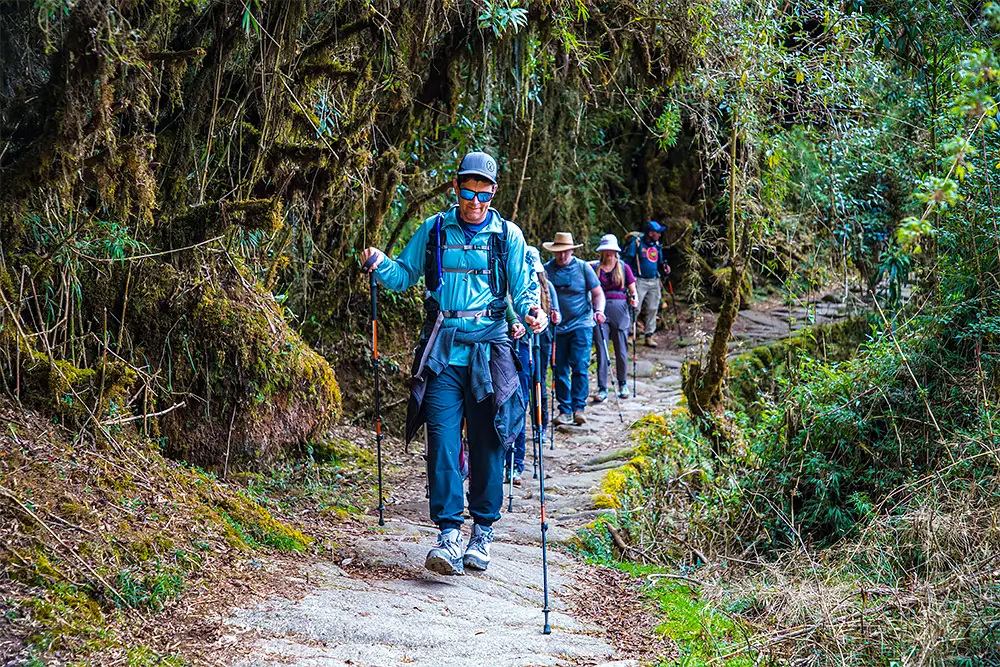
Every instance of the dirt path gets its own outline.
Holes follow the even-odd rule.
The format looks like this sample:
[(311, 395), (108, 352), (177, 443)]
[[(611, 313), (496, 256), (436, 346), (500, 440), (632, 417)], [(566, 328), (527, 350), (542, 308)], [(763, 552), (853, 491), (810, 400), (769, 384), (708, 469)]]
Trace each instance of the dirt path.
[[(344, 537), (355, 557), (314, 567), (308, 577), (313, 590), (299, 599), (274, 598), (233, 613), (226, 622), (234, 638), (247, 645), (238, 667), (293, 665), (303, 667), (427, 665), (483, 667), (501, 665), (634, 665), (605, 640), (602, 629), (572, 614), (572, 596), (586, 594), (593, 569), (568, 553), (565, 546), (576, 530), (596, 518), (593, 498), (607, 469), (622, 464), (612, 454), (628, 442), (627, 426), (645, 414), (670, 410), (680, 399), (680, 364), (697, 349), (672, 346), (672, 332), (662, 332), (659, 350), (639, 346), (638, 396), (620, 402), (625, 422), (620, 424), (614, 398), (587, 408), (588, 423), (581, 427), (562, 427), (556, 434), (554, 451), (545, 450), (547, 507), (550, 523), (551, 636), (542, 635), (541, 556), (539, 546), (538, 481), (531, 478), (530, 453), (523, 487), (516, 494), (513, 508), (496, 525), (492, 564), (488, 572), (457, 577), (437, 576), (422, 569), (423, 559), (437, 532), (427, 519), (422, 474), (410, 474), (418, 482), (396, 487), (386, 527), (380, 530), (373, 519), (358, 533)], [(788, 335), (790, 318), (794, 329), (841, 318), (837, 304), (819, 301), (814, 319), (805, 308), (786, 309), (778, 306), (740, 313), (734, 351)], [(422, 459), (414, 454), (402, 467), (421, 472)]]

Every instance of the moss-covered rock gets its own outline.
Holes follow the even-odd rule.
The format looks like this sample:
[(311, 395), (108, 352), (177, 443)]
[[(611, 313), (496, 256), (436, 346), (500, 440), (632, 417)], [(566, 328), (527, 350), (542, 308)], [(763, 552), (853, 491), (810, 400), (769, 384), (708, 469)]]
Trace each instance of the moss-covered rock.
[(292, 330), (272, 295), (238, 268), (212, 269), (210, 263), (193, 256), (190, 269), (164, 264), (145, 264), (128, 269), (116, 269), (99, 285), (85, 286), (91, 312), (124, 313), (124, 330), (134, 348), (133, 357), (158, 375), (160, 392), (150, 397), (147, 412), (160, 412), (184, 402), (183, 406), (152, 420), (151, 428), (164, 438), (164, 451), (170, 456), (208, 468), (248, 469), (265, 467), (291, 449), (298, 451), (309, 441), (317, 438), (340, 416), (341, 398), (335, 375), (329, 364)]
[[(304, 343), (287, 324), (271, 295), (233, 274), (219, 284), (208, 282), (198, 285), (184, 312), (174, 314), (190, 322), (189, 339), (184, 339), (184, 356), (193, 345), (182, 379), (188, 386), (202, 390), (207, 402), (214, 393), (218, 405), (214, 409), (198, 405), (167, 415), (162, 423), (171, 454), (202, 465), (223, 465), (228, 456), (229, 467), (253, 467), (275, 461), (287, 447), (298, 446), (318, 435), (339, 416), (341, 397), (334, 373), (325, 360)], [(182, 368), (185, 360), (180, 349), (174, 355)]]
[(76, 427), (83, 425), (92, 418), (101, 419), (108, 415), (115, 415), (124, 404), (137, 379), (135, 371), (125, 363), (119, 361), (99, 362), (94, 368), (81, 368), (66, 360), (58, 359), (51, 360), (46, 356), (30, 349), (30, 355), (25, 356), (22, 363), (23, 382), (22, 397), (25, 403), (53, 414), (61, 423)]
[(854, 356), (858, 347), (866, 338), (870, 331), (867, 317), (857, 317), (833, 324), (818, 326), (801, 330), (791, 337), (755, 348), (735, 358), (731, 363), (726, 393), (742, 409), (755, 416), (759, 411), (759, 403), (762, 396), (774, 392), (780, 379), (785, 377), (803, 355), (823, 358), (827, 361), (845, 360)]

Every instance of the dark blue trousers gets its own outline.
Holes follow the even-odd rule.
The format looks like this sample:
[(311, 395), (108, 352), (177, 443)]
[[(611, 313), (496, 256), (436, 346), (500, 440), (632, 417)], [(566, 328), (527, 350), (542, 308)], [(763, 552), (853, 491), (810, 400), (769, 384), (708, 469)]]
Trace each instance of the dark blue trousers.
[(428, 381), (424, 401), (428, 434), (428, 472), (430, 492), (430, 518), (442, 530), (460, 528), (464, 521), (463, 479), (459, 469), (459, 454), (461, 446), (461, 424), (464, 415), (466, 419), (470, 473), (468, 504), (470, 513), (475, 523), (488, 527), (499, 519), (503, 498), (504, 451), (496, 431), (492, 401), (489, 396), (481, 403), (477, 403), (468, 388), (469, 367), (449, 365), (445, 370)]
[[(531, 405), (530, 394), (533, 383), (531, 375), (533, 368), (530, 364), (531, 357), (530, 340), (530, 333), (514, 342), (514, 350), (522, 369), (519, 375), (522, 396), (527, 407)], [(519, 432), (512, 447), (514, 468), (519, 472), (523, 472), (526, 447), (527, 419)], [(526, 418), (531, 419), (530, 407)]]
[(576, 411), (584, 411), (589, 390), (588, 366), (589, 368), (592, 337), (592, 327), (582, 327), (568, 332), (557, 330), (556, 337), (556, 399), (561, 413), (571, 414)]
[(542, 335), (541, 344), (541, 367), (542, 387), (543, 405), (542, 432), (544, 434), (552, 416), (549, 413), (549, 384), (551, 380), (549, 377), (549, 368), (555, 371), (552, 365), (552, 336), (551, 331), (547, 331)]

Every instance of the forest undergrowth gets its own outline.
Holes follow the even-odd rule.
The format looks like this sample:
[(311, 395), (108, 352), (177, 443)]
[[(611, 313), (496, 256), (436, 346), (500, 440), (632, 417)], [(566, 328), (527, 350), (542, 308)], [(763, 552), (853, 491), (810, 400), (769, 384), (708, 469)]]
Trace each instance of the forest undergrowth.
[(685, 664), (948, 665), (1000, 665), (1000, 441), (994, 428), (998, 413), (991, 401), (997, 361), (973, 336), (990, 316), (956, 302), (937, 310), (920, 291), (887, 322), (873, 314), (860, 330), (866, 340), (848, 360), (836, 361), (819, 353), (823, 329), (750, 352), (734, 360), (727, 405), (739, 436), (722, 450), (685, 408), (643, 419), (634, 426), (635, 459), (606, 478), (603, 503), (615, 510), (582, 534), (582, 547), (594, 559), (615, 564), (648, 579), (648, 593), (661, 602), (664, 632), (681, 632)]
[(375, 474), (373, 454), (358, 445), (361, 436), (316, 441), (302, 459), (274, 466), (268, 473), (232, 473), (226, 477), (165, 458), (158, 442), (119, 425), (97, 439), (86, 430), (75, 432), (9, 400), (0, 399), (0, 492), (5, 508), (0, 533), (0, 561), (5, 575), (0, 582), (0, 655), (16, 664), (122, 664), (130, 667), (187, 665), (195, 652), (186, 643), (201, 647), (214, 628), (187, 639), (185, 632), (207, 621), (185, 611), (184, 597), (198, 599), (200, 608), (216, 613), (267, 582), (273, 568), (289, 567), (304, 556), (331, 558), (339, 548), (328, 527), (362, 512), (368, 507)]

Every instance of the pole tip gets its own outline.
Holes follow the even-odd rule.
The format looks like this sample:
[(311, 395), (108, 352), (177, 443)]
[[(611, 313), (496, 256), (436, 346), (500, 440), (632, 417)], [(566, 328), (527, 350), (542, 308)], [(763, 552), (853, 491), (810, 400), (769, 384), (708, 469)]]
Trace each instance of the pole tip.
[(546, 635), (550, 635), (551, 633), (551, 629), (548, 623), (546, 623), (543, 628), (543, 634)]

